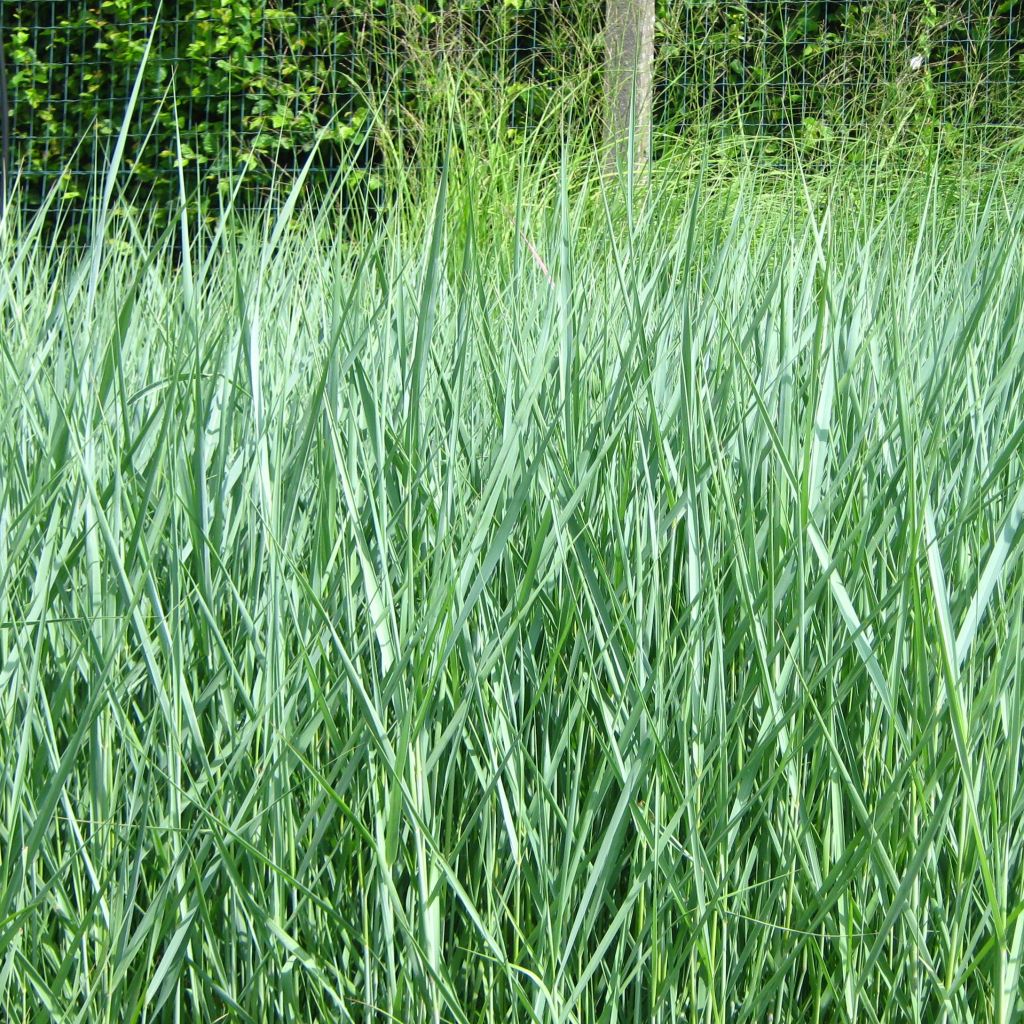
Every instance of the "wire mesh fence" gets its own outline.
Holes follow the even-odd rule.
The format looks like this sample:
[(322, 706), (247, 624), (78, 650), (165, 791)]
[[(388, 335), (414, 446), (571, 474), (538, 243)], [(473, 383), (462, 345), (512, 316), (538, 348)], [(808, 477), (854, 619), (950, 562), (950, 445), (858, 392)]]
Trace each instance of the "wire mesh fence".
[[(316, 171), (374, 185), (391, 157), (416, 159), (417, 144), (453, 102), (467, 119), (499, 124), (512, 135), (544, 125), (591, 127), (599, 122), (603, 3), (505, 0), (412, 3), (393, 0), (136, 0), (25, 0), (2, 4), (12, 168), (26, 195), (39, 197), (55, 185), (67, 199), (82, 195), (109, 152), (137, 82), (139, 92), (127, 138), (125, 172), (160, 193), (176, 187), (179, 166), (190, 186), (218, 187), (244, 166), (257, 186), (293, 170), (316, 145)], [(681, 0), (657, 4), (656, 127), (667, 138), (701, 127), (758, 141), (765, 155), (829, 144), (862, 133), (916, 131), (942, 143), (1013, 141), (1024, 123), (1020, 86), (1024, 79), (1023, 0), (791, 0)]]

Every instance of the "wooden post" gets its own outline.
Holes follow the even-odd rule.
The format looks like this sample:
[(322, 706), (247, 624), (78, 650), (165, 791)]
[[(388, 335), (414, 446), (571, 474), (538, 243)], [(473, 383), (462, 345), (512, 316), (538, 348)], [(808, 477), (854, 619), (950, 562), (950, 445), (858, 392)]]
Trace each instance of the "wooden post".
[(630, 152), (632, 147), (632, 171), (645, 169), (650, 159), (652, 108), (652, 77), (654, 50), (655, 0), (606, 0), (605, 41), (605, 119), (606, 171), (612, 172), (629, 170)]

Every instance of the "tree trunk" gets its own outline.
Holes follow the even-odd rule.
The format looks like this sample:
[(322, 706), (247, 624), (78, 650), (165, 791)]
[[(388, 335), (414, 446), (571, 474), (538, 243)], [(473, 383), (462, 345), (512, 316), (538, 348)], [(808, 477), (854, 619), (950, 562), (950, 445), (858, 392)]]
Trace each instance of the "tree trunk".
[(654, 51), (655, 0), (606, 0), (605, 41), (605, 119), (606, 171), (628, 171), (631, 158), (633, 170), (644, 170), (650, 160), (652, 100), (652, 75)]

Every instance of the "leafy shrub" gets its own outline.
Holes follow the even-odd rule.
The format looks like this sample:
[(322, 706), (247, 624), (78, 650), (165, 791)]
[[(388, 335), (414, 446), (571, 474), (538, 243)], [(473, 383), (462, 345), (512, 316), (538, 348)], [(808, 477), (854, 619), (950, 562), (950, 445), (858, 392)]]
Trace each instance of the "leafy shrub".
[[(135, 181), (149, 184), (159, 198), (177, 192), (175, 169), (179, 162), (193, 184), (220, 182), (230, 166), (247, 166), (257, 185), (292, 167), (322, 134), (326, 163), (338, 160), (342, 146), (358, 133), (367, 115), (367, 91), (382, 82), (396, 55), (381, 0), (346, 2), (299, 0), (287, 6), (255, 0), (198, 0), (166, 4), (158, 21), (154, 4), (135, 0), (102, 0), (77, 9), (72, 5), (55, 18), (52, 5), (24, 5), (16, 9), (9, 31), (8, 58), (12, 64), (13, 124), (17, 155), (26, 176), (45, 187), (59, 174), (67, 197), (80, 194), (118, 131), (150, 34), (154, 42), (145, 68), (129, 148), (129, 165)], [(366, 172), (362, 166), (351, 171), (353, 179)]]
[(664, 2), (659, 6), (660, 59), (665, 70), (660, 98), (662, 119), (697, 113), (705, 118), (732, 120), (747, 131), (792, 134), (809, 146), (872, 129), (911, 128), (916, 136), (969, 127), (986, 128), (1019, 120), (1020, 105), (1014, 94), (1024, 68), (1021, 4), (992, 4), (978, 0), (930, 0), (914, 5), (898, 0), (735, 0), (723, 4), (709, 0), (686, 0), (682, 3)]

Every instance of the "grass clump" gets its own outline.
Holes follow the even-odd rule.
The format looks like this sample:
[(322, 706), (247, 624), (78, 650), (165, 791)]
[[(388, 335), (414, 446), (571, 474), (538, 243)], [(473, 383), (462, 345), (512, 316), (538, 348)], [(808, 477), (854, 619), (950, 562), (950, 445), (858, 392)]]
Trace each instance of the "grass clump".
[(565, 174), (554, 184), (479, 188), (467, 173), (440, 190), (432, 211), (403, 207), (344, 242), (324, 214), (294, 220), (291, 206), (244, 227), (225, 221), (177, 242), (123, 218), (81, 255), (50, 249), (34, 226), (7, 224), (0, 243), (0, 672), (0, 1004), (10, 1020), (599, 1021), (1015, 1020), (1022, 953), (1022, 523), (1024, 516), (1024, 252), (1019, 189), (998, 183), (970, 199), (937, 176), (889, 190), (870, 178), (831, 189), (741, 175), (727, 190), (666, 175), (631, 204)]

